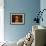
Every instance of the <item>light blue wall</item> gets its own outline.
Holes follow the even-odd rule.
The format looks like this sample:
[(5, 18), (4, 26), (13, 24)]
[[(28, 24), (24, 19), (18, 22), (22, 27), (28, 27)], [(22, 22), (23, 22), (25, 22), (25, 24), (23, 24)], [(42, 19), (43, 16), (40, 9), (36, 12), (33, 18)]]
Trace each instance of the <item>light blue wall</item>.
[[(36, 14), (36, 12), (40, 10), (40, 1), (38, 0), (4, 0), (4, 7), (5, 5), (4, 10), (4, 26), (5, 30), (4, 28), (5, 32), (4, 31), (5, 35), (4, 33), (5, 37), (5, 40), (12, 41), (17, 41), (21, 38), (25, 36), (30, 30), (31, 32), (32, 26), (33, 25), (37, 23), (33, 22), (34, 17), (38, 16)], [(10, 22), (10, 13), (12, 13), (12, 12), (16, 13), (20, 12), (18, 13), (24, 13), (25, 15), (25, 24), (23, 25), (11, 25)]]
[[(43, 23), (41, 20), (40, 25), (41, 25), (46, 27), (46, 10), (43, 12), (42, 18), (43, 16)], [(46, 4), (46, 0), (41, 0), (40, 3), (40, 10), (43, 11), (41, 10), (46, 9)]]

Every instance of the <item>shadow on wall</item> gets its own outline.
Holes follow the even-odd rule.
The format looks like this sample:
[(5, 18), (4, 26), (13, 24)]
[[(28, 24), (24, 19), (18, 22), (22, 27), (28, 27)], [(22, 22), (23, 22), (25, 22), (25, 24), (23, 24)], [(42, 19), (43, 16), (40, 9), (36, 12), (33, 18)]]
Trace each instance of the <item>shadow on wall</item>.
[(43, 14), (46, 9), (43, 9), (43, 11), (39, 11), (37, 14), (37, 15), (34, 19), (35, 22), (36, 20), (36, 23), (40, 23), (40, 18), (42, 22), (44, 21), (42, 15), (43, 17)]

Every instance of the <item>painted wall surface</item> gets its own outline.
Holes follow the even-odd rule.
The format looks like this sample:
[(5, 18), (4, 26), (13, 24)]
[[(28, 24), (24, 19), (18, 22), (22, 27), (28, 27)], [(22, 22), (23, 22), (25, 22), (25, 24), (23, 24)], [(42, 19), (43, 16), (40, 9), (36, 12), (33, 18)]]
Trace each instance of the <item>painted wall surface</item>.
[[(42, 25), (46, 27), (46, 10), (43, 12), (42, 18), (43, 16), (43, 23), (41, 20), (40, 25)], [(40, 3), (40, 7), (41, 11), (44, 9), (46, 9), (46, 4), (46, 0), (41, 0)]]
[(4, 0), (1, 0), (0, 3), (0, 42), (4, 41)]
[[(34, 17), (38, 16), (36, 15), (36, 11), (37, 13), (40, 9), (40, 0), (4, 0), (4, 30), (5, 40), (10, 41), (17, 41), (21, 38), (25, 36), (30, 30), (31, 32), (32, 26), (33, 25), (37, 24), (33, 21)], [(23, 25), (11, 25), (10, 22), (10, 13), (14, 13), (12, 12), (17, 13), (24, 13), (25, 15), (25, 24)]]

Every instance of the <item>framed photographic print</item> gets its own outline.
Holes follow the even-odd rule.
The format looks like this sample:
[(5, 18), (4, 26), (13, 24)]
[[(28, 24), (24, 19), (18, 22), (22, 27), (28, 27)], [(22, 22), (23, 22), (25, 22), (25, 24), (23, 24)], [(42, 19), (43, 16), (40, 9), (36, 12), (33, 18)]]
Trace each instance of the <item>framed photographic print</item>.
[(24, 20), (25, 16), (24, 18), (24, 13), (11, 13), (10, 20), (12, 21), (9, 23), (14, 24), (24, 24)]

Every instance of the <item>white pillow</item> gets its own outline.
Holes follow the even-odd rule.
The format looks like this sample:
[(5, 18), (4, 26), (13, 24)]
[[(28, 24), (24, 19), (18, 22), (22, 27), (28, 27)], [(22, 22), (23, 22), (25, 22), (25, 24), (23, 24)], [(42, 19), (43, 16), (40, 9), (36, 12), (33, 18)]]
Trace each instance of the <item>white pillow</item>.
[(22, 38), (17, 42), (17, 46), (23, 46), (23, 45), (25, 38), (26, 37)]

